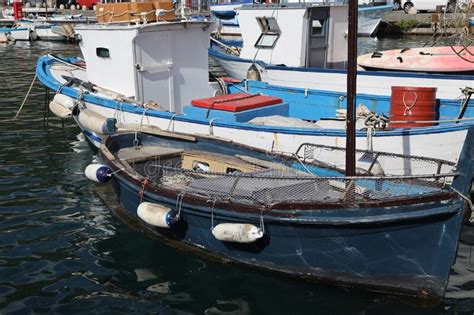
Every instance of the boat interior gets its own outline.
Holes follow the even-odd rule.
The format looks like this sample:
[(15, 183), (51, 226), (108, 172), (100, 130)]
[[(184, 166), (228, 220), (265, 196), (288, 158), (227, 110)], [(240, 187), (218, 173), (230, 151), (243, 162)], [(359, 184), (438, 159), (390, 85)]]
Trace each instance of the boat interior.
[[(120, 167), (134, 174), (136, 178), (149, 182), (156, 186), (215, 199), (231, 199), (246, 203), (266, 205), (290, 201), (300, 203), (336, 203), (347, 199), (349, 194), (354, 201), (397, 199), (403, 196), (417, 196), (438, 193), (446, 188), (446, 177), (424, 176), (405, 178), (398, 176), (387, 176), (381, 171), (382, 165), (397, 164), (403, 169), (403, 157), (386, 155), (368, 157), (370, 163), (359, 163), (357, 171), (360, 178), (354, 179), (345, 178), (342, 163), (344, 150), (312, 145), (303, 145), (295, 156), (273, 156), (270, 160), (261, 153), (246, 148), (228, 152), (225, 144), (219, 144), (222, 149), (212, 153), (198, 140), (194, 145), (166, 142), (159, 144), (146, 143), (146, 137), (139, 140), (140, 145), (113, 146), (116, 150), (111, 150), (114, 159), (120, 163)], [(454, 165), (442, 161), (416, 160), (418, 164), (427, 174), (431, 172), (451, 172)], [(359, 160), (362, 161), (365, 153), (359, 151)], [(131, 144), (133, 139), (130, 137), (125, 143)], [(121, 136), (111, 136), (112, 139)], [(213, 140), (200, 140), (206, 142)]]

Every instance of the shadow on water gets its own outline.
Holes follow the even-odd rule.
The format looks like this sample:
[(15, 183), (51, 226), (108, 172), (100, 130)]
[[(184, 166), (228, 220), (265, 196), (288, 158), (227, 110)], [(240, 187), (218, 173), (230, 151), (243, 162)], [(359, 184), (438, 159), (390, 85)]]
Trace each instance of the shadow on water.
[[(33, 78), (36, 59), (42, 54), (77, 55), (80, 50), (71, 44), (37, 43), (0, 44), (0, 77), (3, 79), (0, 88), (0, 314), (50, 313), (98, 313), (223, 314), (445, 314), (472, 314), (474, 307), (474, 285), (471, 246), (463, 244), (460, 248), (446, 303), (434, 309), (423, 309), (401, 301), (360, 292), (340, 289), (290, 279), (233, 265), (225, 265), (193, 257), (150, 239), (120, 223), (109, 211), (103, 201), (96, 194), (96, 187), (85, 179), (82, 172), (94, 157), (72, 121), (64, 121), (51, 117), (47, 126), (44, 121), (44, 88), (37, 83), (17, 123), (11, 121)], [(474, 243), (474, 231), (469, 227), (464, 233), (467, 241)]]

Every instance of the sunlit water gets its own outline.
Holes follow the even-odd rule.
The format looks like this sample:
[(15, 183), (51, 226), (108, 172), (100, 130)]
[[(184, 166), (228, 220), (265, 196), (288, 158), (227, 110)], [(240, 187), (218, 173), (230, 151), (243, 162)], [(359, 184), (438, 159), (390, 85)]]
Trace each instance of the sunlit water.
[[(231, 265), (225, 265), (196, 258), (151, 240), (119, 223), (96, 193), (98, 189), (82, 176), (84, 168), (93, 159), (93, 154), (71, 121), (62, 122), (45, 111), (44, 88), (39, 84), (35, 85), (29, 99), (15, 124), (11, 122), (33, 78), (36, 59), (43, 54), (76, 55), (80, 52), (75, 45), (38, 42), (32, 44), (20, 43), (0, 45), (0, 226), (0, 314), (54, 313), (193, 314), (439, 314), (445, 313), (472, 314), (474, 309), (474, 265), (471, 261), (471, 246), (465, 243), (461, 245), (448, 297), (444, 305), (431, 309), (420, 308), (399, 300), (365, 293), (323, 286)], [(384, 40), (362, 39), (359, 48), (360, 52), (404, 47), (412, 42), (416, 45), (420, 40), (415, 38), (411, 40)], [(474, 232), (467, 228), (464, 238), (474, 244)]]

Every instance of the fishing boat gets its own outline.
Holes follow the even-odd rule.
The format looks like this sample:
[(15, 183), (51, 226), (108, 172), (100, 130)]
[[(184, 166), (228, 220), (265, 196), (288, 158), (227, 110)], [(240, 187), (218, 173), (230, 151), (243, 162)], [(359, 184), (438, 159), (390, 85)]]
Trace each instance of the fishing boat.
[[(84, 25), (76, 28), (84, 60), (76, 59), (62, 59), (50, 54), (39, 59), (36, 71), (38, 79), (56, 93), (49, 107), (58, 117), (75, 119), (89, 141), (97, 147), (104, 136), (138, 125), (191, 134), (204, 134), (213, 135), (258, 148), (292, 153), (304, 142), (344, 147), (346, 140), (344, 111), (347, 103), (346, 92), (320, 91), (275, 86), (253, 81), (224, 84), (209, 81), (207, 49), (209, 45), (208, 35), (212, 30), (212, 23), (204, 21), (175, 20), (137, 25)], [(428, 111), (431, 116), (427, 117), (422, 103), (423, 88), (418, 91), (407, 88), (398, 98), (398, 105), (388, 126), (383, 115), (389, 116), (391, 109), (389, 97), (359, 93), (357, 100), (361, 113), (356, 134), (357, 148), (411, 155), (432, 157), (457, 162), (468, 128), (473, 123), (473, 110), (467, 95), (465, 101), (444, 99), (443, 96), (450, 93), (448, 81), (444, 87), (437, 90), (435, 97), (433, 88), (428, 97)], [(337, 10), (347, 14), (347, 8), (332, 6)], [(419, 106), (422, 114), (414, 115)], [(193, 59), (189, 59), (189, 51), (193, 51)], [(402, 121), (401, 125), (394, 125), (397, 121)], [(410, 125), (407, 120), (416, 122)]]
[(210, 5), (210, 11), (212, 15), (219, 19), (223, 20), (227, 20), (234, 19), (236, 15), (236, 9), (240, 8), (243, 5), (248, 4), (252, 4), (254, 0), (229, 0), (231, 1), (226, 1), (218, 3), (214, 3)]
[(358, 57), (358, 65), (367, 70), (380, 70), (401, 71), (414, 72), (437, 73), (451, 73), (470, 74), (474, 73), (474, 58), (471, 51), (474, 47), (454, 46), (442, 46), (440, 47), (406, 48), (402, 49), (375, 52), (363, 55)]
[(448, 161), (357, 150), (357, 175), (349, 177), (344, 176), (345, 149), (304, 143), (291, 156), (268, 152), (211, 137), (201, 137), (165, 132), (156, 128), (145, 128), (144, 132), (134, 132), (105, 137), (99, 151), (100, 164), (89, 165), (85, 171), (88, 178), (100, 182), (112, 181), (117, 196), (126, 211), (119, 218), (169, 245), (203, 255), (312, 280), (348, 287), (362, 288), (372, 291), (421, 299), (426, 303), (438, 303), (444, 296), (450, 269), (454, 262), (466, 203), (462, 196), (469, 191), (472, 138), (470, 132), (457, 164)]
[(65, 41), (69, 38), (58, 32), (54, 32), (55, 28), (64, 29), (61, 26), (46, 22), (42, 21), (37, 21), (25, 19), (17, 20), (17, 24), (24, 27), (27, 27), (35, 33), (38, 40), (55, 41)]
[[(385, 4), (378, 2), (368, 2), (363, 0), (359, 0), (358, 13), (358, 36), (374, 36), (378, 28), (380, 23), (384, 16), (393, 10), (393, 4)], [(242, 6), (253, 4), (254, 1), (240, 0), (238, 1), (224, 2), (211, 5), (210, 10), (219, 22), (220, 26), (218, 33), (221, 35), (241, 36), (238, 18), (239, 14), (238, 13)], [(343, 4), (347, 1), (304, 1), (304, 3), (335, 4)], [(300, 3), (303, 1), (286, 0), (288, 1), (278, 1), (281, 5), (285, 6), (289, 3)]]
[[(109, 60), (96, 56), (97, 47), (108, 47), (111, 56), (124, 50), (124, 40), (119, 47), (115, 41), (106, 41), (111, 35), (104, 30), (102, 34), (91, 27), (88, 34), (83, 32), (83, 51), (88, 67), (84, 68), (84, 59), (62, 59), (50, 54), (39, 59), (36, 72), (39, 80), (51, 90), (57, 92), (49, 108), (61, 118), (75, 118), (89, 141), (98, 147), (102, 138), (106, 135), (124, 129), (131, 125), (154, 126), (162, 129), (192, 134), (209, 134), (229, 139), (235, 142), (268, 150), (275, 150), (293, 153), (301, 143), (307, 142), (344, 147), (345, 143), (345, 123), (337, 114), (346, 109), (347, 102), (346, 93), (281, 87), (257, 81), (247, 81), (240, 83), (231, 83), (222, 91), (230, 94), (213, 97), (214, 93), (223, 93), (215, 83), (208, 83), (206, 44), (191, 43), (195, 57), (192, 65), (187, 65), (186, 53), (179, 61), (177, 52), (172, 59), (154, 59), (167, 60), (183, 73), (189, 73), (186, 68), (201, 69), (200, 75), (195, 70), (189, 79), (202, 85), (198, 88), (193, 85), (184, 85), (176, 79), (182, 75), (175, 75), (170, 89), (171, 78), (162, 72), (152, 81), (147, 82), (149, 88), (134, 89), (135, 82), (134, 75), (151, 75), (146, 72), (137, 70), (133, 65), (143, 63), (137, 60), (117, 60), (116, 66), (111, 65)], [(410, 125), (400, 128), (390, 128), (390, 121), (384, 130), (372, 124), (365, 125), (366, 119), (373, 115), (358, 117), (357, 148), (440, 158), (455, 162), (462, 147), (467, 128), (474, 124), (472, 103), (467, 98), (463, 100), (450, 100), (437, 98), (433, 103), (436, 122), (424, 126)], [(390, 97), (362, 94), (357, 95), (357, 104), (362, 108), (366, 106), (365, 112), (375, 112), (376, 122), (384, 124), (383, 115), (390, 117)], [(415, 93), (406, 90), (405, 100), (410, 106), (414, 100)], [(151, 69), (158, 69), (167, 65), (158, 62), (145, 65)], [(187, 99), (179, 99), (169, 93), (179, 90)], [(87, 42), (88, 37), (94, 40), (92, 45)], [(144, 92), (156, 94), (140, 96)], [(159, 45), (159, 40), (154, 40), (154, 46)], [(265, 99), (256, 97), (264, 93)], [(116, 83), (112, 78), (121, 78)], [(155, 53), (163, 53), (158, 48)], [(405, 107), (401, 104), (402, 114)], [(408, 118), (398, 117), (402, 121)], [(403, 102), (403, 96), (398, 100)]]
[(15, 25), (17, 26), (9, 27), (1, 27), (0, 29), (0, 33), (2, 33), (11, 38), (11, 40), (26, 41), (33, 41), (37, 39), (37, 36), (35, 32), (31, 27), (19, 25)]
[[(264, 6), (254, 5), (241, 7), (238, 17), (242, 35), (242, 47), (228, 47), (225, 40), (214, 40), (208, 54), (232, 77), (238, 79), (247, 79), (250, 71), (258, 73), (260, 80), (274, 85), (295, 88), (311, 89), (341, 92), (345, 92), (347, 58), (345, 54), (347, 50), (347, 41), (346, 37), (347, 19), (344, 18), (348, 7), (340, 6), (328, 6), (312, 4), (289, 4), (285, 7), (268, 5)], [(392, 86), (409, 86), (436, 87), (441, 98), (453, 99), (459, 96), (460, 89), (473, 86), (474, 76), (468, 75), (461, 75), (410, 73), (394, 71), (358, 71), (358, 93), (390, 96)], [(272, 29), (265, 32), (265, 25), (271, 25)]]

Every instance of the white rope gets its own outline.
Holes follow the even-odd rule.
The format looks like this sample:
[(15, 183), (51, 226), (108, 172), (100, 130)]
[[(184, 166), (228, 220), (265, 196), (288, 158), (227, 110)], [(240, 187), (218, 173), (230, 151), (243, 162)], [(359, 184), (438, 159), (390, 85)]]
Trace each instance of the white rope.
[(222, 118), (214, 118), (210, 120), (209, 127), (209, 135), (214, 135), (213, 130), (213, 124), (215, 120), (218, 120)]
[(463, 199), (465, 200), (469, 207), (471, 212), (471, 216), (469, 220), (471, 223), (474, 222), (474, 215), (473, 210), (474, 212), (474, 207), (472, 202), (470, 198), (463, 194), (458, 190), (455, 188), (451, 186), (450, 188), (455, 192)]
[(182, 192), (177, 195), (176, 208), (178, 212), (176, 217), (177, 221), (179, 219), (181, 214), (182, 204), (184, 197), (185, 193), (183, 192)]
[(404, 114), (404, 116), (412, 116), (412, 108), (415, 106), (417, 99), (418, 96), (416, 92), (414, 92), (412, 93), (416, 96), (415, 97), (411, 105), (407, 105), (405, 100), (406, 92), (404, 92), (403, 97), (403, 103), (405, 107)]
[(31, 83), (27, 93), (26, 94), (24, 99), (14, 118), (13, 117), (13, 121), (14, 123), (17, 119), (28, 98), (34, 84), (36, 80), (37, 76), (36, 73)]
[[(174, 118), (179, 115), (181, 115), (176, 113), (174, 114), (173, 114), (171, 118), (167, 128), (167, 129), (165, 130), (170, 131), (171, 125), (174, 121)], [(173, 125), (173, 132), (174, 130), (174, 123)]]
[(144, 118), (147, 110), (148, 110), (148, 108), (144, 108), (141, 118), (140, 123), (140, 127), (142, 127)]

